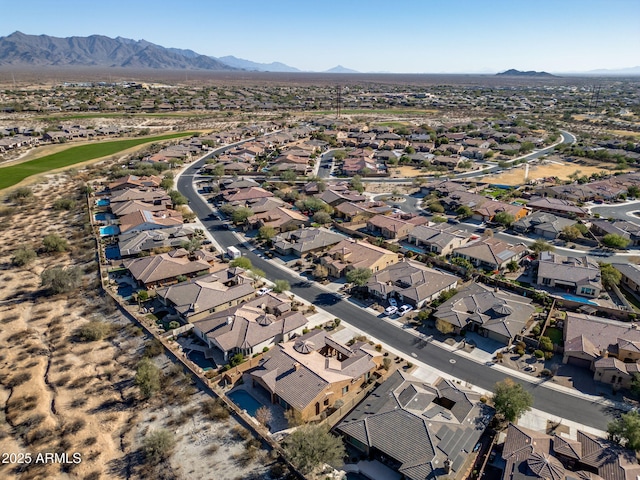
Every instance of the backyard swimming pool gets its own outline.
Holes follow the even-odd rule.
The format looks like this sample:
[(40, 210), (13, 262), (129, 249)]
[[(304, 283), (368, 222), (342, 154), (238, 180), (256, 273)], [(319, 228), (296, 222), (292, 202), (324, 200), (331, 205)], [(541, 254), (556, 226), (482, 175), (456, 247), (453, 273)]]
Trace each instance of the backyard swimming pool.
[(115, 225), (108, 225), (110, 226), (106, 226), (100, 227), (100, 236), (109, 236), (118, 235), (120, 232), (119, 227)]
[(196, 364), (204, 370), (202, 371), (207, 371), (211, 370), (216, 367), (215, 361), (205, 358), (203, 353), (199, 351), (193, 350), (187, 354), (188, 358)]
[(124, 298), (122, 299), (127, 299), (131, 298), (133, 293), (134, 289), (131, 285), (127, 284), (122, 284), (118, 286), (117, 291), (118, 295), (119, 295)]
[(113, 214), (105, 212), (100, 212), (95, 214), (94, 215), (94, 219), (97, 221), (102, 221), (111, 220), (117, 218)]
[(256, 411), (264, 405), (257, 400), (247, 392), (243, 390), (235, 390), (237, 391), (229, 392), (228, 397), (240, 408), (246, 410), (249, 415), (255, 416)]
[(110, 245), (105, 248), (105, 257), (110, 260), (113, 259), (119, 259), (120, 257), (120, 251), (118, 245)]
[(590, 305), (593, 305), (598, 306), (598, 304), (585, 298), (581, 297), (571, 294), (560, 294), (561, 297), (571, 301), (573, 301)]
[(110, 205), (110, 199), (100, 199), (95, 202), (97, 206), (106, 206)]

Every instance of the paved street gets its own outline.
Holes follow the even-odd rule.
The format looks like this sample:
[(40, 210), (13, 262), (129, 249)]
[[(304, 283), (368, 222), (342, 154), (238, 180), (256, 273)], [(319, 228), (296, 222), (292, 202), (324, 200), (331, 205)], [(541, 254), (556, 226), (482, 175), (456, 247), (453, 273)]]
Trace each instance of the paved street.
[[(441, 371), (490, 391), (496, 382), (504, 379), (505, 375), (499, 370), (474, 361), (443, 349), (382, 321), (358, 306), (299, 277), (256, 255), (239, 242), (234, 232), (222, 228), (223, 222), (209, 217), (211, 210), (194, 189), (192, 182), (194, 174), (203, 165), (204, 159), (191, 165), (178, 180), (177, 189), (188, 198), (192, 209), (200, 219), (205, 227), (213, 233), (217, 241), (223, 248), (234, 245), (272, 280), (281, 279), (289, 281), (293, 293), (340, 318), (371, 336), (406, 354), (407, 358), (412, 357)], [(536, 380), (532, 382), (522, 382), (526, 389), (535, 393), (535, 407), (546, 412), (600, 429), (606, 429), (606, 425), (612, 418), (612, 410), (605, 402), (595, 401), (546, 387), (543, 382)]]

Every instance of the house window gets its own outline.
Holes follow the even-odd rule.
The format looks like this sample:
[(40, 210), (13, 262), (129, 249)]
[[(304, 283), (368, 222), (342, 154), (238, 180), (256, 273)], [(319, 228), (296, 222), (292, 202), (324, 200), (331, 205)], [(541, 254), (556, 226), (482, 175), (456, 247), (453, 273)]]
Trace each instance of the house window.
[(364, 377), (366, 382), (366, 380), (369, 380), (370, 376), (370, 372), (367, 372)]
[(324, 400), (323, 404), (324, 406), (328, 406), (329, 404), (329, 400), (328, 398)]
[(342, 388), (342, 394), (343, 396), (347, 394), (349, 390), (349, 386), (348, 385)]
[(549, 278), (543, 278), (542, 280), (542, 284), (545, 285), (550, 285), (551, 283), (551, 279)]
[(595, 291), (593, 288), (583, 287), (582, 287), (580, 291), (583, 294), (590, 295), (594, 295)]

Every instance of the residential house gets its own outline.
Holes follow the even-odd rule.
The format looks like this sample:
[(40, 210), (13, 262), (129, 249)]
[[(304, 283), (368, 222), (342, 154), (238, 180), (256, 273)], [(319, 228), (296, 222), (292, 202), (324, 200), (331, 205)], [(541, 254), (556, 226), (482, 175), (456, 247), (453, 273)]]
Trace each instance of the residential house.
[(603, 236), (610, 234), (616, 234), (630, 241), (629, 245), (636, 246), (640, 245), (640, 225), (637, 224), (630, 221), (622, 220), (618, 220), (610, 221), (602, 219), (603, 220), (593, 220), (591, 223), (591, 229), (596, 235)]
[(570, 201), (573, 202), (584, 202), (593, 200), (597, 198), (598, 194), (587, 185), (573, 184), (568, 185), (563, 185), (547, 187), (539, 191), (546, 197)]
[(473, 452), (494, 413), (493, 409), (480, 401), (480, 394), (462, 388), (451, 381), (438, 378), (432, 385), (397, 369), (393, 374), (344, 418), (334, 429), (348, 444), (372, 460), (378, 460), (397, 471), (406, 480), (417, 480), (445, 478), (458, 480), (466, 478), (474, 459)]
[(418, 226), (429, 222), (425, 216), (417, 216), (403, 215), (399, 216), (387, 215), (377, 215), (367, 220), (367, 229), (375, 235), (379, 235), (386, 239), (390, 239), (397, 240), (405, 238), (410, 232)]
[(557, 198), (545, 197), (534, 197), (527, 203), (527, 207), (535, 211), (541, 211), (551, 213), (559, 216), (571, 218), (582, 218), (588, 216), (589, 212), (585, 209), (577, 206), (574, 202)]
[(128, 189), (118, 190), (110, 195), (110, 204), (115, 207), (120, 203), (131, 201), (139, 201), (156, 205), (164, 205), (168, 207), (172, 205), (171, 199), (164, 189), (146, 189), (130, 188)]
[(226, 362), (231, 356), (239, 353), (246, 357), (262, 352), (266, 348), (271, 348), (277, 343), (289, 340), (295, 336), (301, 335), (304, 328), (308, 322), (307, 318), (300, 312), (291, 310), (291, 302), (286, 295), (269, 292), (264, 295), (231, 308), (216, 312), (192, 322), (194, 326), (194, 332), (200, 338), (211, 348), (218, 348), (223, 354)]
[(390, 213), (393, 209), (382, 202), (364, 202), (358, 203), (348, 202), (344, 202), (335, 206), (334, 217), (344, 219), (348, 222), (356, 224), (366, 223), (367, 220), (380, 213)]
[(230, 308), (255, 297), (256, 293), (252, 284), (252, 280), (243, 269), (235, 267), (174, 285), (158, 289), (157, 296), (164, 305), (173, 309), (181, 316), (184, 321), (194, 322), (213, 313)]
[(511, 226), (513, 230), (519, 233), (532, 233), (547, 239), (556, 239), (561, 235), (564, 228), (575, 225), (576, 221), (572, 219), (557, 216), (553, 214), (542, 211), (537, 211), (529, 215), (514, 222)]
[(236, 188), (224, 191), (222, 194), (224, 201), (230, 203), (241, 203), (254, 200), (259, 198), (272, 197), (274, 194), (260, 187), (248, 187), (246, 188)]
[(172, 210), (163, 210), (154, 212), (145, 210), (138, 210), (123, 216), (119, 219), (120, 223), (120, 233), (128, 233), (176, 227), (183, 224), (183, 220), (182, 216), (179, 212)]
[(330, 187), (322, 193), (315, 195), (315, 197), (334, 207), (342, 203), (347, 202), (357, 203), (366, 201), (367, 197), (355, 191), (342, 189), (335, 189)]
[(296, 339), (276, 345), (262, 359), (259, 367), (250, 372), (251, 381), (255, 387), (260, 386), (270, 395), (272, 403), (277, 403), (287, 410), (292, 409), (300, 414), (303, 420), (318, 419), (334, 406), (335, 402), (353, 394), (363, 385), (382, 364), (382, 354), (378, 352), (367, 342), (357, 342), (348, 347), (330, 337), (326, 331), (316, 329)]
[(470, 261), (477, 268), (493, 271), (499, 271), (504, 269), (512, 261), (518, 262), (528, 251), (525, 244), (521, 243), (513, 245), (497, 238), (489, 237), (480, 239), (454, 249), (453, 254), (456, 257), (460, 257)]
[(132, 259), (123, 260), (124, 265), (142, 288), (149, 289), (180, 281), (180, 277), (192, 277), (208, 273), (211, 267), (210, 262), (213, 262), (214, 257), (211, 253), (202, 251), (194, 253), (194, 259), (190, 258), (188, 252), (184, 249), (180, 248), (167, 253)]
[(515, 336), (524, 332), (527, 324), (535, 312), (530, 299), (504, 291), (490, 288), (479, 283), (473, 283), (461, 290), (453, 297), (438, 307), (434, 315), (437, 320), (450, 324), (457, 335), (464, 330), (477, 332), (483, 336), (488, 337), (505, 344), (510, 345)]
[(640, 266), (635, 264), (629, 263), (624, 264), (618, 263), (612, 263), (613, 267), (621, 273), (621, 279), (620, 284), (625, 288), (630, 291), (640, 295)]
[(284, 207), (279, 206), (269, 210), (250, 216), (247, 220), (248, 224), (253, 228), (259, 228), (263, 226), (273, 227), (277, 232), (281, 232), (291, 230), (295, 230), (308, 223), (309, 218), (301, 213)]
[(273, 239), (273, 245), (275, 250), (282, 255), (295, 255), (299, 257), (327, 249), (345, 239), (345, 236), (331, 231), (324, 228), (302, 228), (297, 230), (285, 232), (280, 234)]
[(640, 373), (640, 329), (636, 323), (628, 323), (577, 313), (567, 312), (563, 332), (564, 345), (563, 363), (589, 369), (594, 372), (594, 380), (611, 384), (615, 387), (630, 388), (634, 373)]
[(162, 182), (162, 178), (154, 175), (141, 177), (134, 175), (130, 175), (119, 178), (107, 185), (109, 191), (114, 192), (120, 190), (132, 188), (136, 188), (140, 189), (145, 188), (158, 188)]
[(516, 220), (523, 218), (529, 213), (528, 209), (520, 205), (516, 205), (494, 200), (485, 202), (480, 205), (472, 208), (473, 212), (472, 219), (486, 222), (490, 222), (494, 221), (494, 217), (499, 213), (505, 213), (511, 215)]
[(465, 244), (470, 238), (466, 231), (447, 225), (436, 225), (431, 226), (425, 225), (416, 226), (408, 235), (406, 242), (412, 245), (423, 248), (428, 252), (432, 252), (441, 255), (449, 255), (453, 250)]
[(599, 264), (592, 260), (588, 256), (580, 257), (567, 257), (550, 252), (541, 252), (537, 261), (537, 277), (536, 284), (547, 287), (560, 289), (569, 293), (592, 298), (597, 298), (600, 294), (603, 288)]
[(540, 479), (557, 480), (583, 479), (600, 480), (636, 480), (640, 475), (640, 469), (635, 452), (623, 448), (612, 442), (578, 430), (575, 438), (563, 433), (551, 435), (509, 423), (502, 451), (502, 457), (506, 463), (502, 480)]
[(159, 212), (167, 210), (167, 205), (160, 203), (157, 204), (144, 202), (139, 200), (132, 200), (128, 201), (120, 202), (110, 204), (110, 208), (113, 214), (119, 217), (139, 211)]
[(348, 271), (360, 268), (365, 268), (370, 270), (375, 273), (385, 268), (398, 262), (398, 254), (377, 246), (368, 243), (364, 241), (345, 239), (333, 247), (320, 258), (321, 264), (325, 265), (328, 269), (330, 276), (337, 278), (344, 276)]
[(417, 309), (434, 300), (442, 293), (456, 288), (459, 277), (437, 271), (427, 267), (420, 263), (404, 260), (375, 273), (366, 284), (367, 291), (370, 295), (383, 300), (395, 298), (402, 304), (409, 304)]
[(156, 248), (161, 248), (172, 247), (177, 248), (194, 236), (196, 230), (192, 227), (185, 224), (180, 226), (156, 230), (136, 231), (119, 235), (118, 240), (118, 247), (120, 252), (120, 256), (127, 257), (150, 251)]

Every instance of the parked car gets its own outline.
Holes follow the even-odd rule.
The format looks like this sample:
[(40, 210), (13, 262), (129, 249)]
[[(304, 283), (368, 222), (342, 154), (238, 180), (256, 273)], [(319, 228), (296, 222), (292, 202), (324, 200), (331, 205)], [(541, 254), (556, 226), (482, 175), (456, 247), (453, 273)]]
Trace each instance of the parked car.
[(402, 305), (398, 310), (399, 315), (402, 316), (413, 310), (413, 307), (409, 305), (405, 304), (406, 305)]
[(262, 296), (272, 291), (272, 289), (267, 287), (262, 287), (257, 291), (257, 295), (260, 296)]
[(393, 315), (394, 314), (398, 311), (398, 309), (397, 307), (392, 305), (392, 306), (387, 307), (385, 310), (385, 314), (389, 316)]
[(389, 298), (388, 301), (389, 305), (392, 306), (397, 307), (397, 302), (395, 298)]

